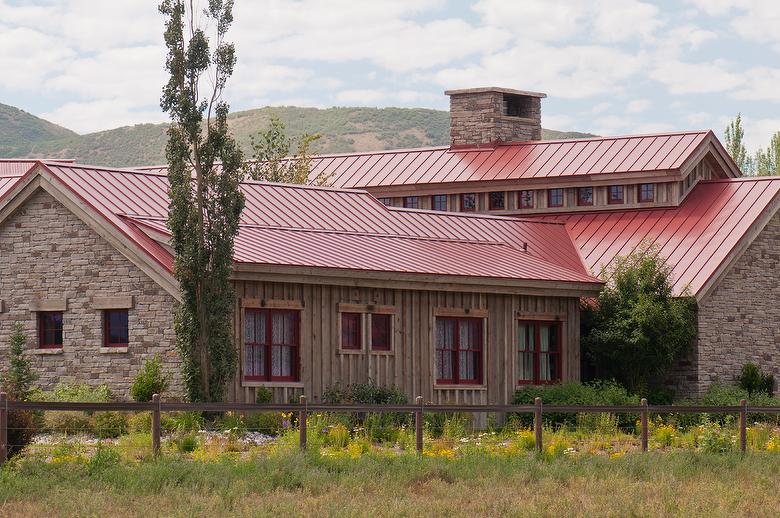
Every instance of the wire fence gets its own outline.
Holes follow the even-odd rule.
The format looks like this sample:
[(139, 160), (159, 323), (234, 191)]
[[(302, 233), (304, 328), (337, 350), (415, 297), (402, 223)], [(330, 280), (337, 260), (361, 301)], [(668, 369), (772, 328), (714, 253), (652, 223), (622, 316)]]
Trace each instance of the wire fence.
[(555, 413), (562, 414), (603, 413), (639, 414), (641, 452), (648, 451), (649, 414), (730, 414), (738, 416), (739, 446), (742, 452), (746, 452), (747, 440), (747, 413), (780, 414), (780, 407), (749, 406), (743, 398), (738, 406), (699, 406), (649, 405), (644, 398), (639, 405), (543, 405), (541, 398), (536, 398), (533, 405), (454, 405), (426, 404), (421, 396), (417, 396), (415, 404), (366, 405), (360, 404), (310, 404), (303, 395), (298, 404), (191, 403), (177, 402), (163, 402), (156, 393), (150, 403), (128, 402), (85, 403), (69, 402), (15, 401), (8, 399), (5, 393), (0, 393), (0, 466), (7, 460), (9, 449), (8, 438), (9, 426), (8, 417), (10, 411), (112, 412), (151, 412), (151, 450), (154, 455), (159, 455), (161, 447), (161, 413), (166, 412), (233, 412), (238, 413), (285, 412), (297, 415), (300, 447), (305, 450), (307, 443), (307, 416), (313, 412), (334, 413), (364, 413), (368, 414), (399, 413), (408, 413), (414, 422), (415, 444), (418, 453), (423, 452), (423, 423), (425, 414), (475, 413), (532, 414), (536, 450), (541, 452), (543, 448), (543, 415)]

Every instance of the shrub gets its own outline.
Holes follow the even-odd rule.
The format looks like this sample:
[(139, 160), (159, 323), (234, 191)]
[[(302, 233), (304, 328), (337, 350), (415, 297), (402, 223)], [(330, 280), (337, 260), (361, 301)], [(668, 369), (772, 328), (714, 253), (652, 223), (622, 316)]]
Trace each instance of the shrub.
[(762, 372), (757, 365), (750, 363), (746, 363), (742, 368), (741, 374), (738, 379), (740, 387), (744, 390), (751, 396), (760, 394), (764, 394), (771, 397), (773, 395), (775, 379), (773, 375)]
[(170, 382), (170, 375), (163, 373), (161, 361), (158, 356), (154, 357), (145, 361), (143, 368), (139, 372), (130, 390), (130, 394), (133, 399), (138, 402), (146, 402), (151, 401), (154, 394), (161, 394), (167, 390)]
[(346, 426), (339, 423), (330, 427), (327, 432), (325, 439), (325, 443), (329, 446), (340, 448), (345, 448), (349, 442), (350, 434)]
[(116, 438), (128, 432), (128, 420), (126, 414), (119, 412), (99, 412), (94, 415), (94, 433), (100, 438)]
[(283, 427), (283, 415), (279, 412), (257, 412), (247, 416), (245, 419), (246, 425), (249, 430), (261, 432), (266, 434), (275, 435), (279, 434)]
[[(47, 392), (38, 391), (31, 396), (35, 399), (43, 401), (62, 402), (89, 402), (93, 403), (108, 402), (113, 399), (113, 395), (106, 385), (92, 386), (84, 383), (74, 384), (59, 383), (53, 391)], [(70, 434), (85, 433), (92, 434), (97, 434), (97, 427), (96, 416), (91, 412), (59, 411), (49, 411), (44, 414), (43, 422), (46, 430)]]
[[(377, 405), (400, 404), (406, 404), (408, 400), (406, 395), (399, 389), (393, 386), (387, 387), (378, 386), (373, 382), (352, 384), (343, 389), (338, 385), (327, 388), (323, 394), (323, 402), (334, 404), (373, 404)], [(411, 415), (404, 413), (387, 413), (369, 414), (359, 413), (352, 415), (349, 421), (350, 427), (363, 426), (368, 437), (376, 441), (395, 441), (399, 427), (411, 424)]]
[(705, 418), (701, 432), (698, 437), (698, 445), (701, 450), (708, 453), (724, 453), (730, 451), (734, 445), (734, 439), (728, 431), (723, 429), (718, 423), (712, 422)]
[(174, 439), (174, 443), (177, 449), (181, 453), (190, 453), (196, 450), (199, 444), (198, 438), (196, 434), (189, 432), (191, 433), (183, 433)]
[(270, 388), (266, 387), (258, 387), (256, 390), (256, 398), (255, 400), (256, 404), (269, 404), (273, 402), (273, 392)]
[(199, 412), (182, 412), (180, 413), (169, 415), (171, 429), (181, 432), (196, 432), (202, 429), (205, 421), (202, 414)]
[(27, 446), (38, 431), (38, 426), (33, 413), (26, 411), (12, 410), (8, 412), (8, 429), (7, 433), (8, 441), (8, 455), (12, 456), (20, 452)]
[[(0, 388), (7, 393), (8, 398), (19, 401), (27, 401), (32, 393), (32, 385), (37, 378), (33, 370), (30, 360), (24, 356), (24, 350), (27, 338), (20, 323), (16, 323), (10, 338), (8, 368), (0, 377)], [(7, 416), (8, 438), (8, 455), (14, 455), (23, 449), (37, 432), (38, 424), (34, 414), (26, 411), (10, 411)]]
[(121, 458), (120, 454), (116, 449), (106, 446), (101, 443), (98, 443), (95, 453), (90, 459), (87, 464), (88, 472), (91, 475), (95, 475), (106, 469), (119, 463)]

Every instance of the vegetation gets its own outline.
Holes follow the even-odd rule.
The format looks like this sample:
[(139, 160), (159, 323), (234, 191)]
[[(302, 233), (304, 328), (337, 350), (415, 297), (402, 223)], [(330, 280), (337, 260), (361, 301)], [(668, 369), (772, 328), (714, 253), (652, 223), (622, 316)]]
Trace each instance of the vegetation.
[(775, 379), (773, 375), (761, 371), (759, 367), (752, 363), (748, 363), (743, 366), (739, 380), (740, 387), (747, 392), (749, 396), (764, 394), (769, 396), (773, 396)]
[(75, 133), (67, 129), (34, 116), (20, 109), (0, 103), (0, 157), (15, 156), (26, 153), (30, 148), (31, 144), (78, 137)]
[(744, 144), (744, 130), (740, 113), (726, 126), (724, 142), (726, 149), (744, 174), (761, 176), (780, 175), (780, 131), (776, 132), (771, 136), (769, 144), (766, 149), (760, 148), (751, 157)]
[[(190, 401), (220, 401), (237, 366), (237, 353), (232, 340), (232, 309), (234, 294), (230, 280), (233, 264), (233, 246), (244, 201), (239, 185), (243, 175), (243, 155), (230, 134), (227, 123), (228, 105), (221, 97), (236, 60), (233, 45), (223, 40), (233, 20), (231, 0), (211, 0), (202, 14), (204, 20), (181, 0), (164, 0), (159, 9), (166, 19), (165, 41), (168, 51), (166, 67), (171, 77), (163, 90), (161, 106), (172, 118), (166, 150), (171, 201), (168, 222), (175, 261), (174, 272), (182, 294), (182, 301), (177, 308), (174, 323), (185, 385)], [(213, 45), (199, 23), (216, 31)], [(211, 88), (202, 96), (200, 88), (208, 83)]]
[[(30, 360), (24, 356), (24, 350), (27, 340), (23, 327), (20, 323), (14, 323), (9, 345), (9, 357), (7, 370), (0, 375), (0, 389), (7, 394), (7, 398), (18, 401), (27, 401), (32, 393), (32, 385), (38, 377), (33, 370)], [(23, 449), (32, 439), (37, 430), (34, 414), (27, 411), (15, 410), (8, 412), (8, 434), (9, 454), (14, 455)]]
[(583, 316), (582, 349), (586, 360), (590, 362), (597, 378), (617, 380), (631, 392), (642, 394), (647, 393), (652, 384), (664, 381), (673, 365), (696, 336), (695, 302), (687, 297), (674, 297), (671, 270), (650, 246), (643, 246), (627, 257), (618, 257), (610, 270), (600, 275), (608, 281), (595, 302), (584, 303)]
[(146, 360), (142, 369), (138, 374), (130, 390), (130, 395), (132, 399), (138, 402), (146, 402), (151, 401), (154, 394), (161, 394), (168, 389), (171, 377), (163, 372), (161, 360), (158, 356)]

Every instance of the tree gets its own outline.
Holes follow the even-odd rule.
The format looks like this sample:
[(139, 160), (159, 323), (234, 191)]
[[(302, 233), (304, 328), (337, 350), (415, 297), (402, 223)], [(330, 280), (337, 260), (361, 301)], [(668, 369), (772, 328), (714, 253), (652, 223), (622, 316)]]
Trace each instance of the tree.
[(30, 360), (24, 356), (24, 350), (27, 339), (22, 324), (14, 323), (13, 332), (10, 338), (9, 349), (9, 356), (8, 369), (4, 372), (0, 378), (0, 385), (3, 391), (7, 393), (9, 399), (21, 401), (27, 400), (31, 393), (33, 383), (37, 380), (38, 376), (33, 370)]
[(759, 148), (756, 154), (754, 162), (755, 166), (755, 173), (760, 176), (780, 175), (780, 130), (772, 136), (769, 146), (764, 150)]
[(595, 302), (584, 304), (582, 342), (584, 357), (593, 364), (597, 377), (617, 380), (633, 393), (645, 393), (652, 383), (665, 381), (671, 368), (696, 336), (695, 301), (687, 296), (675, 297), (672, 290), (671, 270), (657, 255), (656, 249), (648, 245), (643, 245), (630, 256), (617, 258), (613, 267), (601, 275), (608, 280)]
[[(321, 173), (314, 178), (310, 178), (311, 170), (311, 158), (309, 153), (311, 144), (320, 138), (320, 134), (305, 134), (297, 139), (288, 138), (285, 133), (285, 125), (277, 116), (272, 115), (268, 129), (250, 137), (253, 154), (252, 161), (248, 163), (248, 175), (255, 180), (282, 183), (318, 185), (326, 185), (329, 177)], [(297, 144), (297, 151), (294, 156), (290, 156), (291, 148)]]
[[(209, 0), (207, 8), (201, 13), (194, 12), (191, 0), (187, 7), (182, 0), (164, 0), (159, 8), (166, 19), (165, 42), (168, 51), (166, 68), (171, 77), (163, 89), (161, 106), (171, 117), (166, 150), (170, 188), (169, 226), (175, 258), (174, 271), (180, 287), (182, 300), (175, 312), (175, 329), (185, 383), (190, 401), (222, 400), (227, 382), (234, 376), (237, 365), (237, 353), (233, 342), (231, 321), (234, 294), (230, 279), (233, 266), (233, 246), (244, 201), (239, 184), (243, 176), (242, 155), (227, 126), (228, 105), (221, 97), (236, 62), (234, 45), (223, 40), (232, 21), (233, 0)], [(204, 30), (198, 25), (201, 20), (215, 31), (214, 48)], [(201, 85), (208, 82), (209, 87), (201, 97)]]
[(752, 170), (752, 162), (744, 144), (744, 130), (742, 126), (741, 113), (738, 113), (736, 117), (732, 122), (728, 124), (725, 130), (725, 145), (726, 149), (740, 169), (745, 174), (750, 174)]

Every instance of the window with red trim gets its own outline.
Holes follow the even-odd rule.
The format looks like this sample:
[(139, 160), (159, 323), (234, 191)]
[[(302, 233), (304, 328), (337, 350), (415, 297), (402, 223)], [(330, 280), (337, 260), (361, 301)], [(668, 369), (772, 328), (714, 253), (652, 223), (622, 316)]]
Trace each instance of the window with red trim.
[(517, 370), (518, 384), (547, 384), (561, 381), (561, 325), (557, 322), (539, 322), (519, 321), (518, 326), (518, 355)]
[(476, 210), (476, 193), (463, 193), (460, 198), (461, 204), (461, 211), (468, 212)]
[(548, 196), (548, 207), (563, 207), (564, 191), (561, 187), (547, 190)]
[(534, 191), (530, 190), (521, 190), (518, 194), (518, 207), (522, 209), (534, 208)]
[(418, 209), (419, 207), (419, 197), (415, 196), (408, 196), (403, 198), (403, 208)]
[(593, 206), (593, 187), (582, 187), (577, 189), (577, 202), (578, 206)]
[(489, 210), (501, 210), (505, 209), (505, 192), (490, 192), (488, 196), (489, 202)]
[(63, 312), (38, 312), (39, 344), (39, 348), (62, 348), (63, 344)]
[(654, 202), (654, 184), (639, 184), (638, 189), (638, 198), (639, 202)]
[(608, 204), (624, 204), (624, 186), (608, 186)]
[(375, 313), (370, 315), (371, 321), (371, 349), (377, 351), (391, 351), (392, 315), (390, 314), (379, 314)]
[(127, 347), (129, 342), (128, 312), (125, 308), (120, 310), (106, 310), (103, 312), (104, 326), (104, 346), (109, 347)]
[(245, 335), (244, 340), (244, 379), (248, 380), (269, 381), (299, 381), (299, 351), (300, 347), (299, 336), (299, 328), (300, 312), (293, 310), (278, 310), (246, 308), (244, 316)]
[(479, 318), (436, 317), (436, 379), (438, 384), (481, 384), (483, 377), (482, 369), (483, 329), (483, 320)]
[(362, 328), (361, 324), (362, 320), (362, 313), (353, 313), (343, 312), (341, 315), (341, 348), (351, 350), (362, 350)]
[(442, 211), (447, 211), (447, 195), (432, 195), (431, 198), (431, 206), (433, 210)]

